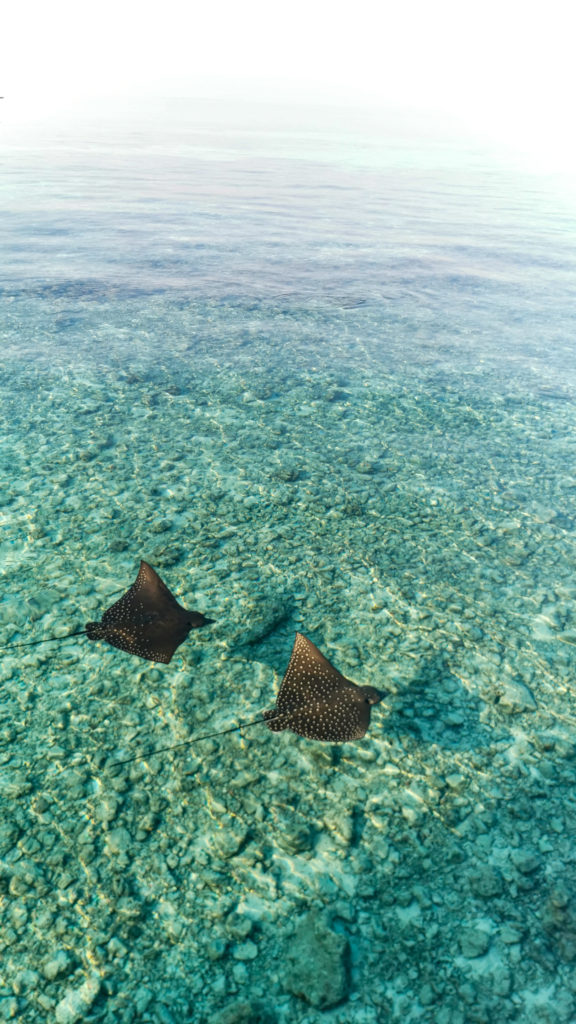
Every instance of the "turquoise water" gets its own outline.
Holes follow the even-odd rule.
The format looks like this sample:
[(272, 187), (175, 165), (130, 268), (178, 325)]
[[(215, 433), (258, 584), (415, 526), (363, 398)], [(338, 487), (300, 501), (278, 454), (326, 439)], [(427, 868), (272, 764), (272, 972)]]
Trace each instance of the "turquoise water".
[[(576, 1021), (576, 806), (575, 360), (576, 208), (549, 180), (514, 170), (474, 147), (369, 120), (183, 103), (17, 129), (5, 126), (0, 377), (0, 630), (6, 644), (72, 631), (102, 613), (135, 578), (141, 557), (151, 562), (183, 603), (217, 620), (191, 636), (168, 666), (157, 666), (83, 639), (3, 652), (0, 668), (0, 1019), (35, 1021), (401, 1024), (552, 1024)], [(332, 747), (259, 727), (113, 769), (111, 761), (249, 720), (273, 703), (299, 629), (348, 677), (387, 690), (364, 741)]]

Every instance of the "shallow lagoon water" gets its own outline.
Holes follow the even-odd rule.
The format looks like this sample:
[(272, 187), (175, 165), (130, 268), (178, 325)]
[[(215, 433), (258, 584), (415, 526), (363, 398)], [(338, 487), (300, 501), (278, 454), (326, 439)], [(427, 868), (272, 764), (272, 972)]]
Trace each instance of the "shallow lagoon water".
[[(576, 805), (575, 375), (571, 323), (576, 295), (575, 213), (546, 180), (511, 170), (475, 150), (367, 124), (265, 119), (262, 112), (181, 106), (41, 128), (25, 136), (8, 129), (4, 177), (10, 225), (2, 262), (0, 625), (6, 644), (69, 631), (96, 617), (134, 579), (141, 556), (151, 561), (183, 603), (218, 620), (191, 636), (168, 666), (155, 666), (82, 639), (2, 653), (0, 712), (0, 1020), (312, 1024), (571, 1022), (576, 1018)], [(388, 691), (363, 742), (331, 747), (259, 727), (114, 769), (111, 761), (253, 718), (273, 703), (297, 629), (306, 633), (347, 677)]]

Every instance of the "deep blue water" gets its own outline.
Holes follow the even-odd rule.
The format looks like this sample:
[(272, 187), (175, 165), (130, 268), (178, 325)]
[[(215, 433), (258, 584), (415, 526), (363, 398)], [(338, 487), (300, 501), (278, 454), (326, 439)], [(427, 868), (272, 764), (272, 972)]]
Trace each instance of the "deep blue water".
[[(574, 438), (576, 395), (573, 318), (576, 296), (576, 203), (552, 178), (516, 168), (481, 147), (384, 116), (178, 102), (3, 129), (0, 396), (0, 627), (7, 644), (71, 631), (97, 616), (134, 580), (141, 557), (152, 563), (182, 602), (215, 618), (215, 625), (192, 635), (167, 667), (81, 639), (4, 652), (0, 668), (0, 1017), (34, 1021), (282, 1022), (570, 1023), (576, 1019), (575, 805), (576, 484)], [(297, 630), (306, 634), (347, 677), (387, 690), (364, 740), (338, 746), (256, 728), (114, 769), (111, 761), (249, 720), (274, 702)]]

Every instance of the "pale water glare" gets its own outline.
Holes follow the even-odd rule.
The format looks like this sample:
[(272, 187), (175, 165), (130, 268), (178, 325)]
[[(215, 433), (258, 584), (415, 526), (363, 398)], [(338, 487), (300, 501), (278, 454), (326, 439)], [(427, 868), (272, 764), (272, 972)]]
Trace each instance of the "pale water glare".
[(56, 0), (44, 5), (25, 1), (5, 7), (0, 40), (0, 94), (4, 95), (5, 117), (16, 120), (71, 108), (81, 111), (89, 98), (111, 97), (115, 102), (131, 97), (145, 104), (159, 96), (201, 96), (309, 103), (325, 102), (343, 108), (361, 104), (388, 110), (418, 110), (429, 118), (454, 119), (460, 133), (498, 145), (530, 167), (576, 172), (576, 145), (572, 129), (576, 66), (573, 57), (574, 17), (566, 0), (548, 0), (545, 6), (513, 0), (435, 0), (418, 0), (376, 5), (370, 0), (358, 0), (353, 4), (335, 4), (329, 0), (295, 0), (285, 5), (252, 0), (191, 4), (183, 0), (164, 0), (161, 7), (132, 0), (102, 0), (93, 11), (71, 0)]
[[(155, 567), (185, 607), (201, 610), (216, 622), (191, 634), (168, 665), (156, 665), (83, 638), (2, 652), (0, 663), (0, 1020), (152, 1024), (571, 1024), (576, 1018), (575, 786), (576, 778), (576, 528), (574, 311), (576, 300), (576, 208), (558, 180), (430, 123), (370, 111), (172, 100), (120, 108), (97, 103), (78, 112), (3, 126), (0, 377), (0, 644), (6, 645), (73, 631), (99, 616), (135, 578), (141, 557)], [(273, 706), (297, 630), (308, 636), (348, 679), (386, 691), (361, 742), (328, 745), (259, 727), (115, 767), (133, 754), (231, 727)]]

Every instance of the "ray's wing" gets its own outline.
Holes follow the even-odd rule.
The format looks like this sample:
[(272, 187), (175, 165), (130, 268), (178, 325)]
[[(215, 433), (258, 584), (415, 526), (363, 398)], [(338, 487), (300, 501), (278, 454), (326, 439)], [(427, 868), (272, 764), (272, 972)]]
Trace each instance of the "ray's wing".
[(370, 706), (367, 702), (358, 700), (352, 690), (344, 691), (329, 701), (312, 701), (305, 706), (281, 713), (276, 709), (264, 712), (263, 716), (269, 729), (275, 733), (286, 729), (308, 739), (334, 743), (338, 743), (360, 739), (365, 735), (370, 723)]
[(276, 703), (276, 710), (283, 713), (309, 704), (314, 701), (323, 702), (342, 689), (352, 685), (330, 663), (307, 637), (297, 632), (289, 664), (281, 684)]
[(169, 663), (174, 652), (175, 644), (167, 644), (162, 640), (157, 643), (136, 626), (103, 626), (100, 622), (86, 623), (86, 631), (90, 640), (101, 640), (122, 651), (153, 661)]
[(104, 613), (101, 620), (104, 625), (133, 624), (140, 624), (146, 616), (155, 616), (164, 614), (169, 610), (173, 612), (181, 607), (154, 569), (146, 561), (141, 561), (139, 571), (135, 581), (125, 594), (108, 609)]

